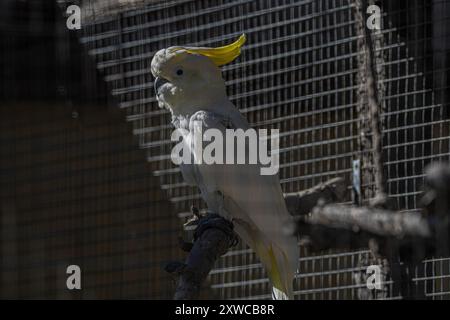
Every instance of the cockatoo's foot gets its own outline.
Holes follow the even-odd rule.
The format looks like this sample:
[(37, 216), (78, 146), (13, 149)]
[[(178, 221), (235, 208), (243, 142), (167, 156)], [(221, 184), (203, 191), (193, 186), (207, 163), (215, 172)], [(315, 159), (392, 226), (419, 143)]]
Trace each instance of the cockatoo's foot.
[(209, 213), (206, 215), (201, 217), (198, 222), (197, 227), (194, 234), (194, 241), (201, 237), (201, 235), (206, 229), (213, 228), (218, 229), (225, 233), (229, 237), (230, 241), (230, 247), (235, 246), (238, 242), (238, 238), (236, 234), (233, 229), (234, 229), (233, 223), (217, 214), (213, 213)]

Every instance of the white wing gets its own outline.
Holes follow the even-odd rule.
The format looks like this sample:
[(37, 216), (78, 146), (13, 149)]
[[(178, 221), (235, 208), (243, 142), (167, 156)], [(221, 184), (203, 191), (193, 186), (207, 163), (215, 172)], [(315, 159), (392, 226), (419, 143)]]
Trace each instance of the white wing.
[[(240, 164), (198, 164), (182, 166), (183, 175), (200, 187), (202, 196), (211, 211), (215, 212), (233, 221), (237, 233), (251, 248), (255, 250), (265, 267), (274, 286), (283, 291), (288, 295), (292, 295), (292, 282), (298, 261), (299, 252), (296, 238), (283, 234), (283, 224), (291, 218), (286, 208), (279, 180), (277, 175), (260, 175), (260, 165)], [(189, 134), (186, 141), (189, 145), (192, 141), (194, 129), (201, 123), (203, 131), (212, 128), (219, 129), (225, 138), (226, 120), (222, 117), (209, 112), (199, 111), (192, 116), (189, 123)], [(228, 120), (234, 128), (246, 130), (249, 126), (246, 120), (235, 108)]]

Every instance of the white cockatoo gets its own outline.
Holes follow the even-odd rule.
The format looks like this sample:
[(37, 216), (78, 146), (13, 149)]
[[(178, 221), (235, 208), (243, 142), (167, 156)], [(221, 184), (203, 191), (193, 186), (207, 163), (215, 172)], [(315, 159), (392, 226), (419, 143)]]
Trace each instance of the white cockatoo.
[[(235, 230), (242, 240), (255, 251), (267, 272), (272, 286), (274, 299), (289, 299), (293, 297), (293, 281), (299, 258), (299, 251), (296, 237), (287, 235), (283, 226), (291, 217), (287, 210), (277, 175), (261, 175), (261, 164), (210, 164), (194, 162), (193, 164), (180, 163), (180, 167), (185, 181), (190, 185), (198, 186), (209, 210), (233, 222)], [(167, 108), (172, 113), (172, 122), (176, 129), (183, 131), (183, 139), (193, 155), (192, 142), (196, 126), (201, 125), (203, 131), (212, 128), (225, 132), (229, 128), (246, 130), (251, 127), (238, 110), (229, 100), (226, 94), (225, 84), (219, 67), (231, 62), (240, 55), (240, 49), (246, 40), (244, 34), (235, 42), (226, 46), (215, 48), (193, 47), (171, 47), (157, 51), (151, 63), (151, 70), (155, 80), (154, 85), (159, 106)]]

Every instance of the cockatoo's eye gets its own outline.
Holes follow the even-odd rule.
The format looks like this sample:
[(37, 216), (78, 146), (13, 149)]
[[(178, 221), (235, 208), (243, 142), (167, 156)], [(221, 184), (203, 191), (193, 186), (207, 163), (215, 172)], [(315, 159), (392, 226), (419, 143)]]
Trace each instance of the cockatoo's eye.
[(181, 69), (177, 69), (176, 72), (177, 75), (179, 76), (183, 75), (183, 70)]

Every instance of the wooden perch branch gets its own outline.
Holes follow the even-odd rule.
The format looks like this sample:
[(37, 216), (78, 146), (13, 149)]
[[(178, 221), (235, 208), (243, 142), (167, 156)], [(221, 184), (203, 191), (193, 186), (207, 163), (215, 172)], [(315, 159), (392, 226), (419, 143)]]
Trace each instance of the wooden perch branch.
[(176, 291), (174, 297), (175, 300), (197, 299), (200, 293), (201, 286), (218, 258), (227, 252), (229, 248), (235, 245), (237, 241), (237, 236), (233, 231), (233, 227), (232, 223), (216, 214), (209, 214), (196, 220), (197, 227), (194, 236), (194, 242), (191, 247), (182, 242), (182, 248), (190, 251), (185, 263), (177, 262), (172, 262), (166, 265), (165, 270), (170, 273), (178, 275)]
[(399, 254), (404, 261), (419, 261), (433, 253), (433, 233), (434, 227), (430, 220), (426, 218), (422, 212), (400, 212), (368, 207), (357, 207), (334, 204), (316, 206), (312, 211), (311, 215), (297, 218), (297, 233), (302, 236), (302, 243), (309, 246), (313, 250), (323, 250), (332, 248), (351, 249), (356, 249), (369, 247), (375, 255), (390, 256), (394, 255), (393, 250), (400, 250)]
[(320, 184), (310, 189), (298, 192), (285, 194), (284, 196), (288, 210), (293, 216), (301, 215), (300, 216), (310, 213), (320, 200), (326, 203), (337, 202), (342, 202), (347, 191), (347, 185), (343, 178), (335, 178)]
[(297, 216), (297, 233), (303, 237), (302, 242), (308, 245), (314, 250), (322, 250), (332, 248), (340, 248), (351, 249), (369, 247), (374, 253), (389, 256), (395, 255), (405, 261), (417, 262), (430, 255), (444, 256), (449, 254), (450, 212), (450, 167), (441, 165), (433, 165), (426, 169), (425, 188), (421, 201), (424, 208), (416, 212), (407, 212), (395, 211), (372, 207), (359, 207), (334, 204), (320, 204), (313, 208), (308, 216)]
[(402, 238), (406, 236), (423, 237), (429, 237), (431, 233), (428, 222), (424, 217), (422, 213), (412, 212), (394, 212), (387, 210), (365, 207), (354, 207), (335, 204), (322, 206), (322, 205), (317, 206), (312, 210), (312, 214), (304, 219), (307, 223), (312, 225), (317, 224), (331, 227), (332, 228), (341, 228), (356, 231), (363, 230), (378, 236)]

